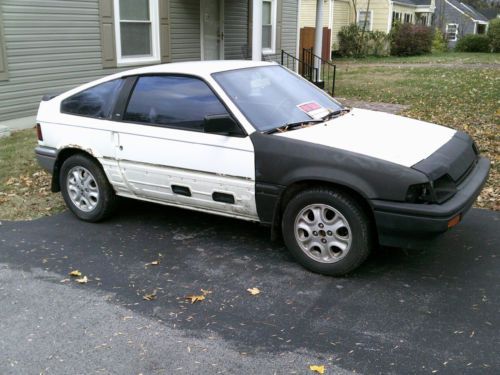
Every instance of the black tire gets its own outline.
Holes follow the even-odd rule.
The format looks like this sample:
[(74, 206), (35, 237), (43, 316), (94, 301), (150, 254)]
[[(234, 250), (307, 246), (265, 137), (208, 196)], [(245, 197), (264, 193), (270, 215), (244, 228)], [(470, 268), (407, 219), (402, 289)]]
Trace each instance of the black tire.
[[(362, 264), (368, 256), (373, 246), (372, 231), (372, 223), (358, 202), (348, 194), (334, 189), (317, 187), (306, 190), (300, 192), (290, 200), (285, 208), (282, 219), (282, 231), (285, 244), (295, 259), (306, 268), (317, 273), (333, 276), (342, 276), (352, 271)], [(300, 235), (307, 240), (311, 232), (313, 236), (312, 240), (316, 243), (320, 241), (325, 241), (327, 250), (331, 244), (327, 241), (334, 241), (331, 230), (328, 235), (323, 229), (320, 234), (317, 230), (309, 232), (298, 229), (296, 237), (295, 222), (299, 214), (301, 218), (307, 218), (314, 217), (314, 213), (309, 217), (307, 208), (315, 205), (325, 205), (331, 207), (339, 213), (338, 217), (347, 222), (347, 225), (337, 231), (351, 242), (346, 251), (332, 247), (336, 251), (324, 250), (328, 255), (321, 261), (315, 259), (323, 256), (319, 250), (303, 250), (298, 239)], [(303, 220), (307, 229), (316, 227), (316, 224), (308, 224)], [(331, 221), (338, 215), (335, 212)], [(304, 245), (305, 249), (311, 245)], [(338, 261), (334, 258), (338, 256)], [(330, 240), (328, 236), (332, 236)]]
[[(105, 174), (98, 162), (91, 158), (81, 154), (77, 154), (66, 159), (62, 165), (59, 177), (61, 192), (67, 207), (81, 220), (89, 222), (97, 222), (102, 220), (109, 216), (113, 212), (116, 202), (116, 195)], [(71, 199), (67, 180), (71, 178), (70, 173), (75, 168), (83, 168), (88, 171), (93, 179), (92, 186), (92, 190), (97, 188), (98, 198), (91, 202), (96, 205), (90, 209), (91, 206), (82, 205), (82, 208), (78, 207)], [(86, 177), (86, 174), (81, 175)]]

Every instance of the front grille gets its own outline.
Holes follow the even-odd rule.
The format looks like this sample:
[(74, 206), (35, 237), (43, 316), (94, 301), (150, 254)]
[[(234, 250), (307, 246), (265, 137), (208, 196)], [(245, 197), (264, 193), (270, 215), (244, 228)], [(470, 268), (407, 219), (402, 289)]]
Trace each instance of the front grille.
[(475, 159), (469, 166), (466, 170), (455, 182), (457, 186), (461, 185), (462, 183), (468, 176), (472, 171), (476, 165), (477, 163), (477, 159)]

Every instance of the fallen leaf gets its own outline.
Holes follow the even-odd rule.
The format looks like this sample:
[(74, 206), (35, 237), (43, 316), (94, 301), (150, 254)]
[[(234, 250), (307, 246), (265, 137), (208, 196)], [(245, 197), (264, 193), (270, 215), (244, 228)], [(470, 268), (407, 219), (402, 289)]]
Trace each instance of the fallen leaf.
[(247, 291), (252, 295), (256, 295), (260, 294), (261, 291), (258, 288), (254, 287), (252, 288), (248, 288)]
[(321, 365), (310, 365), (309, 368), (312, 371), (320, 374), (324, 374), (325, 372), (325, 366)]
[(187, 299), (191, 300), (192, 305), (193, 303), (205, 300), (205, 296), (203, 295), (191, 295), (184, 298)]
[(153, 292), (149, 294), (145, 294), (143, 297), (144, 300), (148, 301), (152, 301), (157, 299), (156, 290), (153, 291)]
[(84, 276), (81, 278), (76, 279), (76, 282), (80, 284), (85, 284), (89, 281), (88, 280), (87, 276)]
[(73, 277), (80, 277), (82, 275), (80, 271), (78, 270), (74, 270), (70, 272), (69, 275)]

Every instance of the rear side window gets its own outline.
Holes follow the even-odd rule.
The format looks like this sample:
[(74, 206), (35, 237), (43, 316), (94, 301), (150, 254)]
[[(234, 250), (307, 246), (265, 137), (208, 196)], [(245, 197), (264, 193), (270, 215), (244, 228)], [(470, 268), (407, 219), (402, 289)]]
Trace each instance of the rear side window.
[(117, 79), (100, 84), (80, 92), (64, 100), (61, 105), (61, 112), (71, 114), (95, 118), (100, 118), (104, 119), (109, 118), (113, 109), (116, 99), (124, 81), (123, 79)]
[(196, 78), (183, 76), (144, 76), (139, 78), (130, 99), (123, 120), (158, 125), (164, 125), (186, 130), (203, 131), (205, 116), (212, 115), (227, 114), (227, 110), (206, 83)]

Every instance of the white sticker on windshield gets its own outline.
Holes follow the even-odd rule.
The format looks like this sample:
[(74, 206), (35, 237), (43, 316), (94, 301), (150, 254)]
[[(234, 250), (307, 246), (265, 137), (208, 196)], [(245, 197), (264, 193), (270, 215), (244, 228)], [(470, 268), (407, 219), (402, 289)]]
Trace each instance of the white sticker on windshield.
[(320, 119), (324, 117), (330, 113), (328, 109), (313, 101), (309, 102), (302, 103), (297, 105), (297, 107), (308, 115), (313, 119)]

